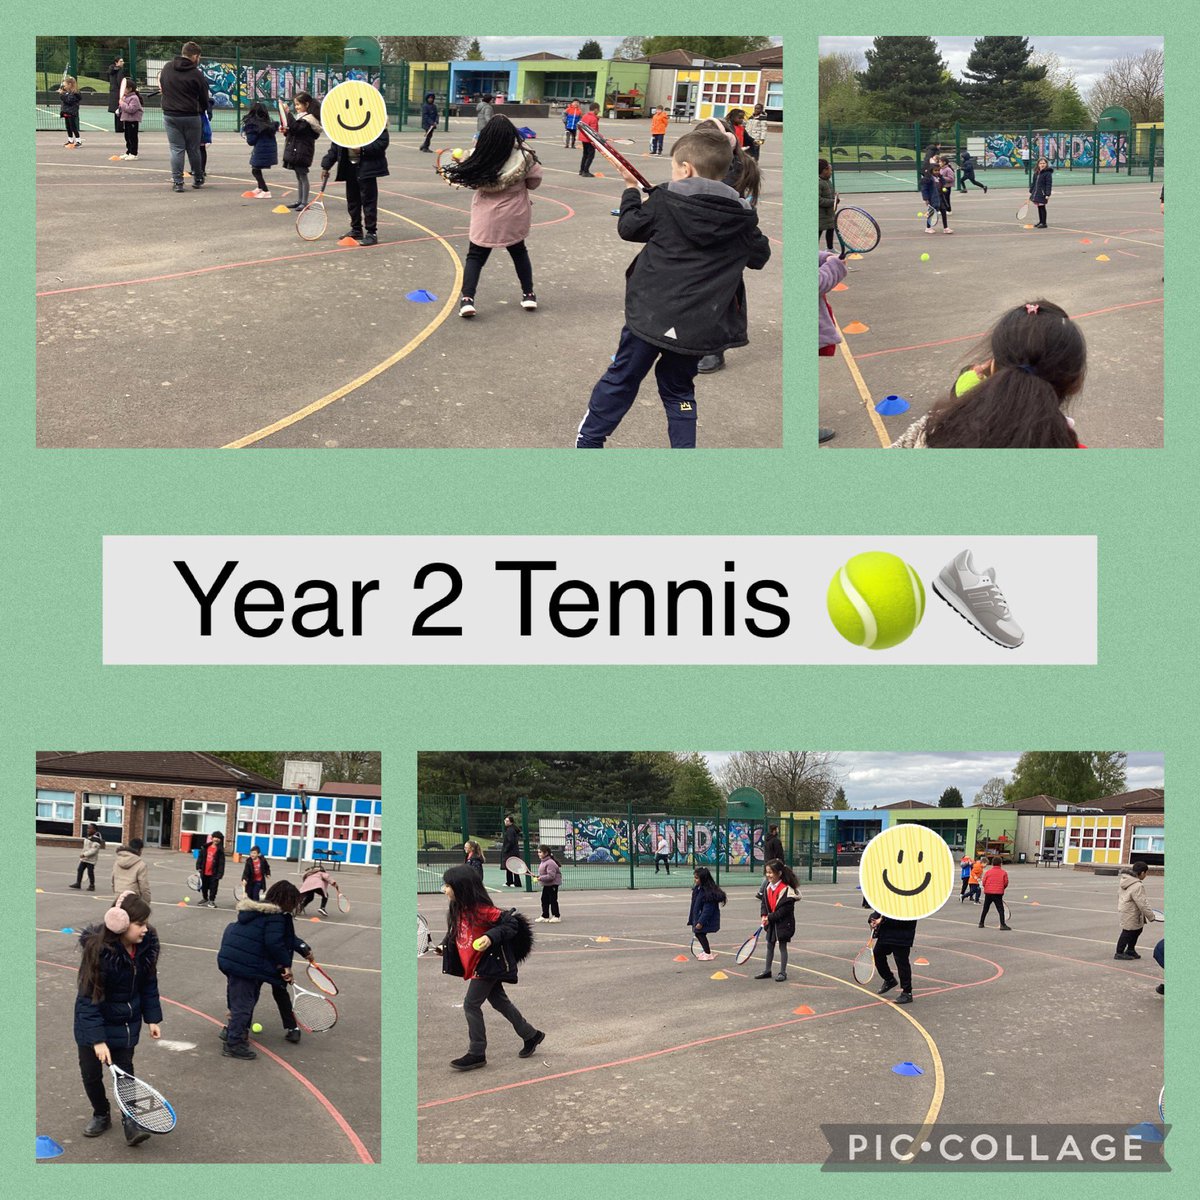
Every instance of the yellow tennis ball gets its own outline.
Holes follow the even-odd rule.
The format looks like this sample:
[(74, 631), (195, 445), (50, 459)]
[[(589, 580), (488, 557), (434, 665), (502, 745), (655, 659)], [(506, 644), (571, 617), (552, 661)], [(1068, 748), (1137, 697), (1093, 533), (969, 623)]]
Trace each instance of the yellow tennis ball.
[(252, 1032), (256, 1034), (261, 1034), (263, 1031), (263, 1026), (259, 1023), (254, 1023), (251, 1027)]
[(460, 160), (463, 156), (463, 152), (462, 148), (455, 148), (452, 152), (452, 158), (456, 160)]
[(186, 896), (182, 899), (185, 904), (190, 903), (190, 898)]
[(920, 255), (920, 262), (926, 262), (930, 260), (930, 256), (927, 252)]
[(955, 396), (960, 397), (970, 390), (978, 385), (982, 382), (982, 378), (972, 369), (968, 369), (961, 374), (958, 378), (955, 385)]
[(827, 594), (827, 608), (833, 625), (847, 641), (867, 649), (880, 650), (895, 646), (907, 639), (919, 625), (924, 613), (925, 593), (920, 579), (912, 567), (893, 554), (873, 550), (854, 556), (832, 577)]
[(483, 951), (486, 937), (482, 936), (474, 940), (472, 944), (473, 948), (477, 951)]

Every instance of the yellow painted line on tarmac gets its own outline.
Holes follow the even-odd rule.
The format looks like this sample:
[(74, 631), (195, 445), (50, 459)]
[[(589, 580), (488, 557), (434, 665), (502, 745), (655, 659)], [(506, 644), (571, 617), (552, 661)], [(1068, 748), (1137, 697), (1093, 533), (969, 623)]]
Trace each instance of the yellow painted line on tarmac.
[(855, 383), (867, 413), (883, 448), (888, 448), (892, 442), (882, 421), (874, 409), (869, 391), (851, 351), (850, 352), (844, 333), (839, 348)]
[(453, 262), (455, 271), (454, 284), (441, 311), (423, 330), (393, 354), (360, 376), (325, 396), (286, 416), (222, 447), (226, 449), (245, 448), (303, 420), (357, 390), (401, 361), (424, 343), (449, 316), (457, 303), (463, 279), (463, 265), (460, 257), (448, 240), (419, 222), (396, 212), (381, 208), (380, 212), (403, 221), (428, 235), (442, 246)]

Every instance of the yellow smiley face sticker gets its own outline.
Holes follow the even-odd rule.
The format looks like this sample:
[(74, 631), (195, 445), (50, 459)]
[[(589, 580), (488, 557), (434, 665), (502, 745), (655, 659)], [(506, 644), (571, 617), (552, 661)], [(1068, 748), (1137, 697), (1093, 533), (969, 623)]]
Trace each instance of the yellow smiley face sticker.
[(322, 103), (320, 121), (324, 131), (336, 145), (353, 149), (360, 148), (376, 140), (387, 127), (387, 113), (383, 95), (367, 81), (350, 80), (337, 85), (327, 94)]
[(951, 894), (954, 883), (954, 858), (946, 841), (932, 829), (919, 823), (905, 821), (883, 831), (871, 839), (863, 853), (860, 866), (860, 881), (863, 895), (872, 907), (885, 916), (899, 920), (912, 920), (931, 916), (945, 904)]

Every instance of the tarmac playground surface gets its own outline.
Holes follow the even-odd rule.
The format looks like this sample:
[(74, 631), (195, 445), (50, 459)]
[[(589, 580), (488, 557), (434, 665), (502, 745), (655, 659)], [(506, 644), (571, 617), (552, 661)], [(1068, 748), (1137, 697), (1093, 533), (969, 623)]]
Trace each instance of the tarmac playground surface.
[[(225, 926), (235, 919), (233, 891), (242, 870), (230, 858), (214, 910), (198, 907), (199, 894), (188, 891), (185, 880), (194, 867), (192, 856), (147, 848), (154, 925), (160, 939), (159, 986), (164, 1012), (161, 1040), (153, 1041), (144, 1025), (135, 1053), (135, 1074), (163, 1093), (179, 1114), (175, 1130), (132, 1148), (126, 1146), (110, 1085), (114, 1127), (98, 1138), (84, 1139), (81, 1132), (92, 1113), (80, 1079), (72, 1019), (79, 961), (78, 931), (99, 921), (111, 903), (112, 846), (101, 853), (94, 892), (72, 890), (79, 851), (37, 847), (37, 1134), (50, 1136), (65, 1148), (57, 1163), (206, 1162), (354, 1163), (379, 1161), (381, 1140), (380, 963), (380, 875), (349, 867), (335, 875), (353, 907), (343, 916), (331, 902), (328, 918), (299, 917), (295, 927), (339, 987), (337, 1024), (325, 1034), (303, 1034), (300, 1043), (286, 1043), (270, 990), (264, 987), (253, 1017), (265, 1031), (250, 1038), (259, 1058), (251, 1063), (223, 1057), (217, 1035), (225, 1018), (225, 978), (216, 967), (216, 952)], [(273, 880), (294, 879), (295, 864), (272, 862)], [(294, 961), (300, 983), (310, 987), (300, 958)]]
[[(294, 215), (271, 212), (295, 200), (295, 175), (278, 165), (267, 173), (272, 199), (246, 199), (249, 148), (236, 133), (215, 133), (205, 188), (172, 193), (165, 134), (145, 131), (137, 162), (111, 162), (124, 148), (123, 137), (103, 128), (84, 127), (82, 149), (65, 150), (59, 132), (37, 134), (37, 444), (48, 447), (572, 447), (593, 385), (611, 363), (623, 321), (625, 270), (640, 248), (617, 237), (614, 216), (624, 184), (602, 157), (591, 180), (578, 176), (581, 150), (564, 150), (560, 120), (531, 121), (545, 175), (533, 198), (533, 227), (528, 241), (540, 310), (526, 313), (508, 253), (497, 249), (484, 268), (472, 321), (457, 316), (472, 193), (448, 187), (433, 171), (434, 155), (420, 153), (421, 132), (391, 133), (388, 176), (380, 180), (378, 247), (341, 249), (336, 241), (349, 227), (342, 184), (332, 183), (326, 202), (330, 222), (323, 240), (307, 244), (295, 234)], [(774, 132), (764, 147), (760, 226), (771, 239), (772, 258), (763, 271), (746, 271), (751, 345), (728, 352), (726, 368), (696, 380), (699, 447), (778, 447), (782, 440), (782, 137)], [(652, 374), (609, 446), (666, 448), (665, 421)], [(602, 121), (602, 132), (637, 140), (624, 150), (653, 184), (670, 179), (670, 146), (690, 125), (671, 125), (663, 157), (648, 157), (648, 121)], [(434, 134), (433, 148), (471, 145), (473, 117)], [(321, 138), (310, 177), (316, 194), (327, 138)]]
[[(985, 929), (978, 929), (979, 908), (954, 896), (934, 917), (919, 922), (914, 953), (914, 1003), (903, 1008), (852, 982), (850, 967), (868, 932), (853, 869), (834, 885), (803, 885), (786, 982), (752, 979), (764, 965), (764, 944), (744, 967), (734, 965), (733, 951), (758, 925), (758, 902), (749, 888), (730, 889), (711, 963), (690, 958), (687, 892), (560, 892), (561, 924), (535, 924), (535, 947), (509, 997), (547, 1038), (527, 1061), (512, 1027), (485, 1004), (488, 1066), (469, 1073), (454, 1072), (448, 1062), (467, 1050), (462, 981), (444, 974), (434, 953), (418, 959), (418, 1157), (425, 1162), (491, 1162), (497, 1145), (513, 1147), (513, 1162), (823, 1162), (829, 1150), (819, 1124), (859, 1122), (921, 1126), (939, 1123), (1156, 1122), (1163, 1071), (1163, 976), (1151, 954), (1166, 925), (1148, 926), (1139, 943), (1140, 962), (1115, 962), (1117, 880), (1073, 871), (1009, 866), (1012, 932), (1000, 932), (994, 910)], [(537, 916), (537, 895), (492, 887), (493, 902)], [(419, 895), (418, 907), (438, 939), (445, 927), (445, 899)], [(1163, 877), (1146, 879), (1150, 904), (1162, 907)], [(909, 1061), (922, 1075), (898, 1075), (891, 1068)]]
[[(853, 261), (843, 287), (827, 295), (846, 340), (835, 356), (819, 361), (820, 423), (838, 432), (825, 449), (878, 447), (889, 443), (947, 394), (979, 343), (1004, 312), (1018, 304), (1044, 299), (1060, 304), (1081, 326), (1088, 345), (1087, 381), (1069, 407), (1081, 441), (1089, 447), (1160, 447), (1163, 443), (1164, 284), (1163, 217), (1159, 211), (1159, 183), (1056, 187), (1048, 206), (1048, 230), (1028, 228), (1038, 218), (1034, 207), (1023, 224), (1014, 216), (1027, 191), (1008, 188), (952, 194), (951, 235), (924, 233), (924, 205), (917, 192), (842, 195), (843, 204), (865, 208), (881, 224), (882, 241), (876, 250)], [(889, 394), (908, 400), (910, 410), (890, 417), (877, 414), (874, 407)]]

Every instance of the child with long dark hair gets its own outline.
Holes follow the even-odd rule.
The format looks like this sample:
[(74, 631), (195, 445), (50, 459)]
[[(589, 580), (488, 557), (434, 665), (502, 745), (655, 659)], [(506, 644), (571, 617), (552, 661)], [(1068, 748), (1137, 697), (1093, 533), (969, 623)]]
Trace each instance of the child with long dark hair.
[(138, 160), (140, 122), (144, 115), (144, 107), (134, 79), (127, 79), (125, 95), (119, 100), (116, 115), (122, 127), (125, 144), (125, 153), (119, 157), (125, 160)]
[(758, 979), (769, 979), (772, 973), (772, 963), (776, 946), (779, 950), (780, 968), (774, 979), (781, 982), (787, 980), (788, 944), (795, 934), (794, 904), (801, 898), (798, 881), (792, 869), (780, 860), (774, 859), (766, 863), (766, 880), (762, 889), (761, 910), (761, 924), (767, 931), (766, 961), (764, 970), (754, 977)]
[(538, 849), (539, 860), (538, 869), (538, 880), (541, 890), (541, 901), (542, 915), (536, 920), (554, 923), (560, 922), (561, 918), (558, 900), (559, 889), (562, 883), (562, 875), (560, 865), (548, 846), (542, 845)]
[(1029, 201), (1037, 206), (1039, 221), (1033, 227), (1043, 229), (1048, 228), (1047, 217), (1047, 205), (1052, 191), (1053, 169), (1046, 158), (1042, 157), (1037, 160), (1036, 168), (1032, 174)]
[[(125, 892), (104, 915), (101, 925), (87, 926), (78, 939), (82, 952), (74, 1010), (74, 1029), (83, 1087), (92, 1106), (93, 1116), (82, 1132), (85, 1137), (97, 1137), (111, 1127), (111, 1108), (107, 1092), (105, 1067), (111, 1063), (133, 1075), (133, 1057), (144, 1022), (153, 1040), (161, 1036), (162, 1009), (157, 984), (158, 936), (149, 922), (150, 906), (131, 892)], [(122, 1118), (126, 1143), (132, 1146), (146, 1140), (150, 1135), (128, 1119)]]
[(703, 953), (697, 957), (703, 960), (712, 960), (717, 957), (711, 950), (708, 935), (720, 931), (720, 909), (727, 901), (726, 893), (717, 885), (708, 868), (699, 866), (694, 872), (694, 883), (687, 922), (700, 945)]
[(278, 163), (278, 150), (276, 135), (279, 129), (279, 123), (273, 120), (261, 102), (255, 102), (248, 111), (242, 125), (242, 135), (251, 149), (249, 164), (256, 183), (256, 189), (242, 193), (244, 198), (273, 198), (262, 172)]
[(468, 1026), (469, 1044), (467, 1053), (451, 1062), (453, 1069), (465, 1071), (485, 1067), (487, 1039), (482, 1007), (485, 1001), (510, 1022), (523, 1043), (517, 1057), (530, 1058), (546, 1036), (525, 1018), (508, 997), (503, 985), (518, 983), (517, 968), (532, 948), (532, 933), (527, 919), (514, 909), (505, 912), (495, 907), (481, 881), (469, 867), (452, 867), (444, 873), (442, 890), (449, 900), (447, 931), (441, 944), (433, 948), (442, 958), (442, 972), (460, 977), (468, 983), (463, 1007)]
[(449, 183), (473, 190), (469, 234), (469, 246), (459, 307), (460, 318), (476, 316), (475, 294), (482, 270), (493, 249), (501, 246), (509, 252), (522, 290), (521, 308), (530, 311), (537, 309), (532, 267), (525, 241), (530, 231), (532, 202), (529, 193), (542, 183), (542, 170), (539, 160), (508, 117), (496, 114), (483, 128), (470, 155), (438, 170)]
[(485, 856), (479, 842), (469, 839), (464, 845), (464, 853), (466, 864), (477, 873), (478, 877), (482, 882), (484, 875)]
[(308, 205), (310, 196), (309, 170), (315, 155), (315, 145), (322, 132), (318, 118), (319, 108), (309, 92), (301, 91), (295, 94), (293, 101), (295, 108), (294, 114), (289, 118), (284, 147), (283, 166), (295, 173), (297, 181), (297, 200), (287, 207), (297, 211)]
[(1087, 349), (1083, 333), (1062, 308), (1044, 299), (1016, 306), (1003, 316), (973, 356), (976, 366), (961, 373), (952, 391), (892, 444), (897, 448), (1080, 448), (1073, 421), (1063, 412), (1068, 402), (1081, 390), (1086, 374)]

